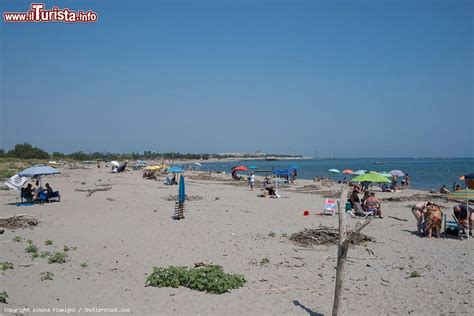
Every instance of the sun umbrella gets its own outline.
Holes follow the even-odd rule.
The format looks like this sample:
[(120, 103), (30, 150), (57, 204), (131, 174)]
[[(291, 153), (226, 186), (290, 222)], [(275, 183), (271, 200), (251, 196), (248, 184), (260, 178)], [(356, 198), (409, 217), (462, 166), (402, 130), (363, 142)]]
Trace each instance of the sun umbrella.
[(251, 169), (256, 169), (259, 167), (252, 165), (247, 168)]
[(152, 166), (148, 166), (143, 169), (148, 170), (154, 171), (162, 169), (161, 168), (161, 166), (153, 165)]
[(380, 173), (379, 174), (388, 178), (392, 177), (392, 175), (388, 173), (384, 172)]
[(405, 176), (405, 173), (400, 170), (392, 170), (388, 173), (390, 173), (390, 175), (394, 176), (401, 177)]
[(459, 180), (465, 180), (465, 176), (461, 176), (460, 178), (459, 176)]
[(360, 175), (352, 179), (353, 182), (365, 182), (384, 183), (389, 183), (391, 182), (388, 178), (381, 175), (377, 173), (368, 173), (366, 174)]
[[(465, 189), (463, 190), (454, 191), (449, 193), (448, 194), (448, 198), (455, 200), (461, 200), (459, 201), (465, 200), (466, 202), (466, 207), (468, 211), (467, 215), (469, 219), (469, 200), (474, 200), (474, 190), (472, 189)], [(469, 240), (470, 228), (469, 224), (468, 222), (468, 228), (467, 237)]]
[(178, 201), (181, 205), (182, 204), (185, 202), (185, 186), (184, 177), (182, 174), (180, 177), (179, 186), (179, 190)]
[(358, 170), (354, 172), (353, 171), (353, 175), (362, 175), (367, 173), (367, 171), (365, 170)]
[(172, 166), (174, 167), (170, 167), (168, 170), (168, 172), (173, 173), (181, 173), (185, 171), (180, 167), (176, 166)]
[(114, 167), (119, 167), (120, 166), (119, 162), (115, 161), (111, 161), (111, 165), (116, 166)]
[(335, 173), (339, 173), (341, 172), (337, 169), (329, 169), (328, 172)]
[(463, 178), (468, 179), (474, 179), (474, 173), (471, 173), (463, 176), (465, 177)]
[(346, 169), (341, 172), (344, 174), (353, 174), (354, 173), (353, 170), (349, 169)]
[(35, 177), (44, 175), (48, 175), (59, 174), (60, 172), (56, 169), (49, 166), (40, 165), (36, 165), (26, 169), (20, 172), (18, 175), (22, 177)]
[(232, 169), (233, 173), (235, 171), (249, 171), (249, 169), (247, 167), (243, 166), (235, 166), (237, 167), (233, 167)]

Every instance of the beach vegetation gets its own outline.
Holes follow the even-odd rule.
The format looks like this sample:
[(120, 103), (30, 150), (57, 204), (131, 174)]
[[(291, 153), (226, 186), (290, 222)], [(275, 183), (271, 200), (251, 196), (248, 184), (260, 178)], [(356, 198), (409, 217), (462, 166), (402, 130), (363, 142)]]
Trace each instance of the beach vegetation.
[(268, 233), (268, 236), (272, 238), (276, 236), (276, 233), (272, 231)]
[(66, 262), (67, 254), (63, 252), (56, 252), (52, 254), (51, 254), (48, 259), (48, 263), (50, 264), (55, 263), (62, 264)]
[(268, 265), (270, 262), (271, 261), (267, 258), (263, 258), (261, 259), (259, 264), (262, 266)]
[(421, 274), (417, 271), (413, 271), (409, 274), (409, 278), (414, 278), (421, 277)]
[(45, 243), (45, 245), (53, 245), (53, 241), (51, 240), (46, 240)]
[(14, 267), (13, 263), (7, 262), (1, 262), (0, 265), (0, 270), (5, 271), (9, 269), (13, 269)]
[(0, 303), (2, 303), (6, 304), (7, 302), (7, 298), (9, 297), (6, 291), (2, 291), (4, 292), (0, 292)]
[(39, 258), (44, 258), (42, 259), (46, 258), (52, 254), (48, 251), (42, 251), (39, 256), (41, 257)]
[(171, 287), (175, 288), (182, 286), (195, 290), (202, 291), (213, 294), (222, 294), (230, 291), (229, 290), (241, 287), (246, 281), (242, 275), (225, 273), (220, 265), (206, 265), (204, 266), (194, 268), (170, 266), (166, 268), (158, 267), (153, 267), (153, 273), (147, 278), (146, 283), (147, 286), (159, 287)]
[(84, 268), (87, 267), (88, 267), (88, 266), (87, 262), (83, 262), (79, 265)]
[(14, 242), (21, 242), (22, 241), (22, 237), (18, 236), (15, 236), (13, 239)]
[(53, 280), (54, 274), (55, 273), (49, 272), (42, 272), (41, 274), (40, 272), (40, 277), (41, 281), (49, 280)]
[(64, 252), (68, 252), (70, 249), (68, 246), (64, 245), (63, 250)]
[(25, 248), (25, 252), (28, 253), (37, 253), (38, 251), (38, 247), (31, 243), (32, 244), (30, 244)]

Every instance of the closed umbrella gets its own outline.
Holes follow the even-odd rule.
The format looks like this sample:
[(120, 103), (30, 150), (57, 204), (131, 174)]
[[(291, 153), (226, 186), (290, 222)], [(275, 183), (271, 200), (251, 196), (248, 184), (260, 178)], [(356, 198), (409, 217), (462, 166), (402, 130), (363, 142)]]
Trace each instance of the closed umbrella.
[(391, 182), (388, 178), (381, 175), (377, 173), (368, 173), (356, 177), (351, 180), (354, 182), (364, 182), (383, 183), (389, 183)]
[(182, 174), (180, 177), (179, 186), (179, 190), (178, 201), (180, 204), (184, 204), (185, 200), (185, 186), (184, 177)]

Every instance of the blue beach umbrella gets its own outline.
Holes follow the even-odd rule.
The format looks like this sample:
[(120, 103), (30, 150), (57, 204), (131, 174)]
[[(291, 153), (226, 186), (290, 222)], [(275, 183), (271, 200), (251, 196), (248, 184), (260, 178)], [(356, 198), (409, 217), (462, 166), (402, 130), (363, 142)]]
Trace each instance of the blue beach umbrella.
[(174, 167), (170, 167), (168, 170), (168, 172), (173, 173), (183, 173), (184, 171), (181, 167), (175, 166)]
[(46, 175), (60, 174), (60, 172), (56, 169), (49, 166), (41, 165), (37, 165), (31, 167), (24, 170), (19, 173), (19, 176), (24, 177), (37, 177), (41, 176)]
[(182, 204), (185, 202), (185, 186), (184, 177), (182, 174), (180, 177), (179, 186), (179, 190), (178, 201), (181, 205)]
[(252, 165), (247, 167), (250, 169), (256, 169), (259, 167)]
[(293, 164), (290, 168), (290, 169), (295, 170), (299, 170), (299, 165), (297, 164)]

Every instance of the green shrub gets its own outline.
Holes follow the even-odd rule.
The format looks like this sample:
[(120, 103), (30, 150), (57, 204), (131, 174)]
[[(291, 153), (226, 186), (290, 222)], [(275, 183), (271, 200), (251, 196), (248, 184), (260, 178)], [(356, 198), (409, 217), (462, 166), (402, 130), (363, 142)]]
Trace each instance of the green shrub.
[(14, 267), (13, 263), (7, 262), (1, 262), (0, 265), (0, 270), (4, 271), (8, 269), (13, 269)]
[(230, 274), (224, 273), (221, 266), (215, 265), (207, 265), (205, 266), (196, 268), (180, 267), (171, 266), (167, 268), (155, 267), (153, 269), (153, 273), (147, 278), (146, 283), (147, 286), (161, 287), (171, 287), (176, 288), (180, 286), (184, 286), (188, 288), (213, 294), (220, 294), (228, 292), (231, 289), (235, 289), (241, 287), (246, 281), (242, 275)]
[(25, 248), (25, 252), (28, 253), (37, 253), (38, 249), (37, 246), (33, 245), (35, 244), (31, 244)]
[(21, 242), (22, 240), (23, 239), (19, 236), (15, 236), (13, 239), (14, 242)]
[(262, 260), (261, 258), (260, 265), (262, 266), (266, 265), (270, 263), (270, 260), (267, 258), (263, 258)]
[(5, 303), (6, 305), (7, 301), (8, 296), (9, 297), (6, 291), (2, 291), (4, 292), (0, 292), (0, 303)]
[(39, 256), (44, 259), (45, 258), (51, 255), (52, 254), (48, 251), (42, 251)]
[(70, 248), (68, 246), (64, 245), (63, 250), (64, 251), (66, 252), (70, 250)]
[(421, 275), (418, 271), (414, 271), (409, 274), (409, 278), (412, 278), (421, 277)]
[(48, 280), (53, 280), (54, 274), (55, 273), (49, 272), (42, 272), (41, 274), (40, 272), (40, 277), (41, 281)]
[(45, 245), (53, 245), (53, 241), (51, 240), (47, 240), (46, 242), (45, 240)]
[(56, 263), (57, 263), (61, 264), (66, 262), (67, 254), (62, 252), (55, 252), (55, 253), (49, 256), (48, 261), (49, 264)]

